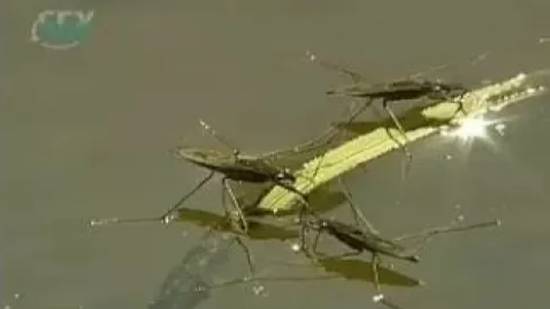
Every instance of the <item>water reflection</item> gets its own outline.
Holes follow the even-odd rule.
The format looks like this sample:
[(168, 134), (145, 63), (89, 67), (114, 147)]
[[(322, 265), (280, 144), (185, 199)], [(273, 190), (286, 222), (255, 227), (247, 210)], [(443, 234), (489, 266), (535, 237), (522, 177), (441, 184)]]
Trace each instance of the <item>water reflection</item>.
[(179, 264), (174, 267), (164, 281), (156, 298), (149, 306), (150, 309), (162, 309), (193, 308), (210, 297), (211, 293), (209, 287), (214, 272), (228, 260), (228, 249), (232, 244), (232, 238), (225, 237), (223, 234), (208, 232), (199, 239), (199, 244), (188, 252), (183, 258)]
[[(325, 186), (316, 190), (309, 194), (308, 199), (311, 208), (315, 210), (318, 213), (326, 213), (342, 205), (347, 200), (343, 192), (331, 190), (329, 186)], [(273, 211), (250, 206), (245, 209), (246, 216), (273, 216)], [(272, 186), (254, 196), (254, 192), (246, 193), (245, 198), (258, 201), (262, 198), (271, 190)], [(297, 210), (296, 208), (286, 209), (278, 210), (276, 214), (279, 217), (289, 215), (296, 214)]]
[[(179, 211), (179, 221), (194, 224), (210, 230), (199, 240), (199, 244), (188, 252), (178, 265), (171, 271), (164, 281), (156, 298), (150, 305), (149, 309), (160, 309), (193, 308), (212, 296), (212, 289), (248, 282), (245, 277), (221, 282), (214, 282), (213, 279), (218, 271), (228, 262), (230, 249), (235, 242), (235, 236), (230, 225), (224, 216), (202, 210), (184, 208)], [(374, 278), (371, 263), (358, 259), (347, 259), (332, 257), (326, 257), (319, 259), (314, 262), (304, 257), (305, 263), (311, 264), (312, 268), (321, 269), (326, 274), (317, 276), (301, 277), (293, 276), (261, 277), (255, 278), (262, 282), (286, 282), (290, 283), (300, 281), (322, 280), (340, 278), (369, 282), (373, 282)], [(252, 240), (283, 240), (296, 239), (299, 235), (296, 223), (283, 226), (263, 222), (258, 219), (249, 219), (249, 233), (247, 237)], [(420, 281), (384, 267), (380, 267), (381, 280), (383, 284), (398, 286), (414, 286), (419, 285)], [(343, 193), (322, 190), (317, 193), (318, 203), (313, 203), (318, 211), (325, 212), (341, 204), (344, 198)], [(330, 197), (325, 199), (321, 197)]]
[[(212, 213), (207, 211), (194, 209), (184, 209), (179, 209), (180, 221), (191, 223), (199, 226), (208, 228), (214, 231), (232, 233), (233, 231), (232, 227), (225, 216)], [(298, 232), (296, 228), (287, 228), (251, 219), (248, 220), (249, 230), (247, 237), (251, 239), (264, 240), (274, 239), (281, 240), (286, 240), (296, 238), (298, 237)]]

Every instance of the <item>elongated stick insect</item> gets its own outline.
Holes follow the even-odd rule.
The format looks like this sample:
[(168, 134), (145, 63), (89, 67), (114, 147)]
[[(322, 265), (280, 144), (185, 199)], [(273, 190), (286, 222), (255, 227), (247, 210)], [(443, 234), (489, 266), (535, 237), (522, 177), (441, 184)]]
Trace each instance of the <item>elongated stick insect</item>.
[[(390, 102), (428, 98), (434, 100), (447, 100), (458, 104), (458, 110), (466, 114), (462, 101), (462, 97), (468, 92), (467, 88), (461, 84), (455, 83), (445, 83), (439, 80), (434, 81), (420, 78), (421, 72), (406, 78), (388, 82), (376, 83), (367, 83), (366, 78), (360, 73), (320, 59), (314, 53), (306, 52), (311, 61), (316, 61), (322, 66), (329, 69), (337, 71), (349, 76), (352, 80), (351, 84), (341, 86), (327, 91), (326, 94), (331, 95), (340, 95), (348, 97), (365, 99), (364, 104), (353, 113), (357, 115), (362, 112), (372, 104), (377, 99), (381, 100), (383, 108), (390, 117), (398, 130), (405, 140), (404, 145), (392, 136), (392, 137), (404, 151), (408, 158), (412, 157), (406, 146), (408, 140), (404, 128), (395, 114), (389, 106)], [(442, 66), (433, 69), (443, 68)], [(391, 134), (389, 130), (387, 134)]]
[[(496, 220), (463, 226), (458, 226), (454, 225), (429, 229), (417, 233), (405, 235), (392, 239), (387, 239), (380, 236), (379, 232), (373, 229), (371, 224), (364, 224), (364, 228), (343, 223), (339, 221), (319, 218), (309, 219), (306, 224), (307, 229), (312, 229), (317, 231), (312, 248), (314, 255), (321, 255), (317, 250), (318, 243), (322, 232), (327, 233), (340, 241), (354, 251), (339, 256), (351, 256), (360, 254), (365, 251), (372, 253), (372, 270), (374, 278), (374, 284), (377, 291), (381, 292), (378, 268), (381, 261), (380, 255), (383, 255), (416, 263), (420, 261), (419, 252), (428, 241), (433, 237), (440, 234), (464, 231), (480, 228), (492, 227), (500, 225), (500, 221)], [(397, 242), (415, 238), (421, 240), (416, 247), (407, 248)], [(359, 211), (353, 203), (348, 195), (350, 205), (355, 211)], [(380, 302), (383, 298), (383, 293), (374, 299)], [(305, 252), (309, 255), (312, 252)]]
[[(272, 183), (298, 195), (304, 207), (308, 207), (307, 196), (293, 186), (296, 179), (289, 169), (277, 167), (269, 162), (268, 156), (273, 157), (283, 152), (271, 153), (267, 155), (255, 156), (244, 155), (221, 136), (210, 126), (201, 120), (200, 123), (204, 130), (212, 136), (219, 142), (232, 150), (232, 154), (207, 149), (180, 147), (175, 150), (175, 156), (210, 170), (209, 174), (203, 179), (190, 191), (181, 198), (161, 216), (150, 218), (122, 219), (109, 219), (108, 223), (138, 222), (159, 220), (168, 224), (173, 218), (172, 214), (180, 208), (186, 200), (212, 179), (215, 173), (223, 174), (222, 183), (223, 188), (222, 195), (222, 203), (227, 213), (231, 218), (236, 219), (231, 215), (236, 213), (240, 228), (245, 234), (248, 230), (248, 225), (240, 204), (229, 181), (234, 181), (254, 183)], [(234, 213), (227, 207), (225, 199), (226, 193), (230, 196), (234, 210)], [(306, 143), (307, 147), (314, 148), (313, 143)], [(99, 221), (91, 224), (107, 223)]]

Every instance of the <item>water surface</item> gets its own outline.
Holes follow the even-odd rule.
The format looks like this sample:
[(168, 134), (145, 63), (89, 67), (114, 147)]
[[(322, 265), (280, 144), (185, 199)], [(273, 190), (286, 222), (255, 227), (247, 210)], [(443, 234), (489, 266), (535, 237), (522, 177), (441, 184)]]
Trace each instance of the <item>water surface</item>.
[[(0, 305), (16, 308), (144, 308), (156, 298), (169, 273), (200, 243), (204, 230), (191, 224), (114, 226), (91, 230), (86, 222), (97, 217), (158, 215), (206, 174), (202, 169), (174, 160), (168, 151), (178, 144), (219, 146), (200, 130), (198, 118), (205, 119), (245, 151), (260, 152), (291, 145), (315, 135), (346, 110), (344, 100), (326, 98), (325, 90), (347, 80), (306, 61), (305, 51), (312, 50), (325, 58), (354, 67), (375, 82), (400, 77), (447, 62), (451, 66), (436, 75), (474, 87), (484, 80), (499, 80), (523, 71), (549, 67), (548, 45), (536, 45), (538, 38), (550, 35), (550, 4), (546, 1), (430, 1), (373, 3), (362, 1), (131, 1), (7, 1), (0, 5)], [(395, 264), (400, 273), (426, 281), (426, 287), (385, 286), (385, 291), (406, 308), (511, 308), (546, 305), (550, 251), (549, 198), (550, 170), (546, 132), (550, 129), (548, 96), (542, 96), (498, 114), (508, 120), (504, 136), (490, 130), (489, 139), (466, 144), (436, 136), (411, 146), (414, 158), (411, 174), (402, 181), (400, 170), (403, 157), (397, 152), (368, 165), (365, 173), (358, 171), (347, 178), (355, 198), (379, 230), (391, 236), (446, 223), (461, 214), (473, 222), (500, 216), (504, 223), (501, 229), (448, 236), (430, 243), (419, 265)], [(374, 292), (369, 282), (342, 279), (299, 282), (265, 282), (268, 296), (254, 296), (247, 284), (216, 290), (194, 304), (199, 308), (301, 308), (366, 307), (377, 307), (370, 299)], [(47, 49), (29, 41), (31, 25), (40, 12), (47, 9), (95, 10), (90, 35), (77, 47), (63, 51)], [(290, 251), (289, 244), (278, 240), (250, 242), (264, 274), (292, 274), (296, 267), (275, 265), (270, 258), (306, 263)], [(214, 181), (188, 203), (189, 207), (220, 213), (220, 185)], [(247, 273), (240, 251), (231, 249), (226, 262), (230, 269), (220, 269), (220, 280)], [(470, 58), (486, 51), (492, 52), (486, 61), (472, 67)], [(338, 248), (327, 241), (325, 249)], [(333, 214), (345, 215), (344, 209)]]

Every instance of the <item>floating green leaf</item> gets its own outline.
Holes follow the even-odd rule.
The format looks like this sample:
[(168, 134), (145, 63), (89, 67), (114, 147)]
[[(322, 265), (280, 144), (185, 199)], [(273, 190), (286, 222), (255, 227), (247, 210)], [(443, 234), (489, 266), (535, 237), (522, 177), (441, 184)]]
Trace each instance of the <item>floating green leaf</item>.
[[(406, 130), (406, 134), (409, 142), (415, 141), (441, 131), (460, 125), (464, 119), (479, 116), (491, 111), (498, 111), (505, 107), (539, 94), (545, 89), (541, 86), (533, 86), (530, 77), (536, 73), (527, 75), (523, 73), (504, 81), (485, 86), (467, 93), (463, 100), (463, 106), (467, 112), (466, 116), (458, 111), (457, 103), (449, 102), (439, 102), (426, 107), (415, 108), (406, 113), (401, 120)], [(404, 143), (404, 139), (390, 122), (382, 122), (368, 131), (344, 143), (305, 163), (295, 174), (297, 180), (294, 185), (300, 191), (308, 194), (312, 191), (358, 166), (399, 148), (395, 138)], [(260, 201), (258, 208), (275, 212), (291, 210), (299, 201), (297, 195), (275, 185)]]

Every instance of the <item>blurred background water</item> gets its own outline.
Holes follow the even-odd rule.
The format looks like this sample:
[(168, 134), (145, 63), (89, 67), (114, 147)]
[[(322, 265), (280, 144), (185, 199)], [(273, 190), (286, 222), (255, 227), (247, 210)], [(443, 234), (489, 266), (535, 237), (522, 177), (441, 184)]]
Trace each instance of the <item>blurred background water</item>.
[[(0, 9), (0, 305), (15, 308), (145, 308), (155, 298), (167, 276), (201, 240), (203, 229), (190, 224), (111, 226), (90, 230), (88, 220), (99, 217), (158, 215), (207, 173), (189, 164), (176, 161), (168, 151), (178, 144), (219, 146), (200, 130), (198, 119), (203, 118), (247, 152), (258, 153), (292, 145), (316, 135), (346, 110), (346, 100), (325, 97), (325, 89), (348, 80), (307, 61), (304, 53), (310, 49), (325, 58), (355, 68), (375, 82), (403, 76), (441, 64), (451, 64), (436, 77), (462, 82), (473, 88), (485, 80), (501, 80), (519, 72), (549, 67), (549, 45), (537, 44), (538, 38), (550, 36), (550, 3), (546, 1), (334, 1), (165, 1), (27, 1), (3, 0)], [(445, 236), (429, 244), (419, 265), (396, 264), (399, 272), (426, 281), (427, 287), (384, 286), (386, 293), (407, 308), (516, 308), (524, 305), (544, 307), (549, 280), (550, 238), (548, 185), (550, 168), (546, 131), (550, 129), (548, 96), (541, 96), (497, 115), (507, 120), (504, 136), (490, 130), (488, 139), (467, 143), (436, 136), (410, 146), (414, 159), (410, 175), (401, 180), (402, 153), (396, 152), (368, 165), (365, 172), (353, 172), (347, 179), (356, 200), (379, 230), (391, 236), (447, 223), (460, 214), (473, 222), (500, 216), (504, 223), (501, 229)], [(293, 308), (374, 307), (370, 282), (339, 280), (265, 283), (268, 296), (255, 296), (247, 285), (215, 290), (195, 304), (200, 308)], [(48, 49), (30, 41), (31, 27), (40, 12), (47, 10), (94, 10), (89, 33), (78, 46), (65, 50)], [(305, 264), (306, 260), (292, 254), (289, 244), (274, 240), (249, 243), (264, 273), (295, 272), (294, 268), (266, 262), (270, 257)], [(219, 184), (211, 183), (188, 203), (189, 207), (221, 213)], [(222, 279), (246, 272), (246, 265), (236, 249), (229, 256)], [(489, 50), (488, 59), (474, 66), (468, 60)]]

